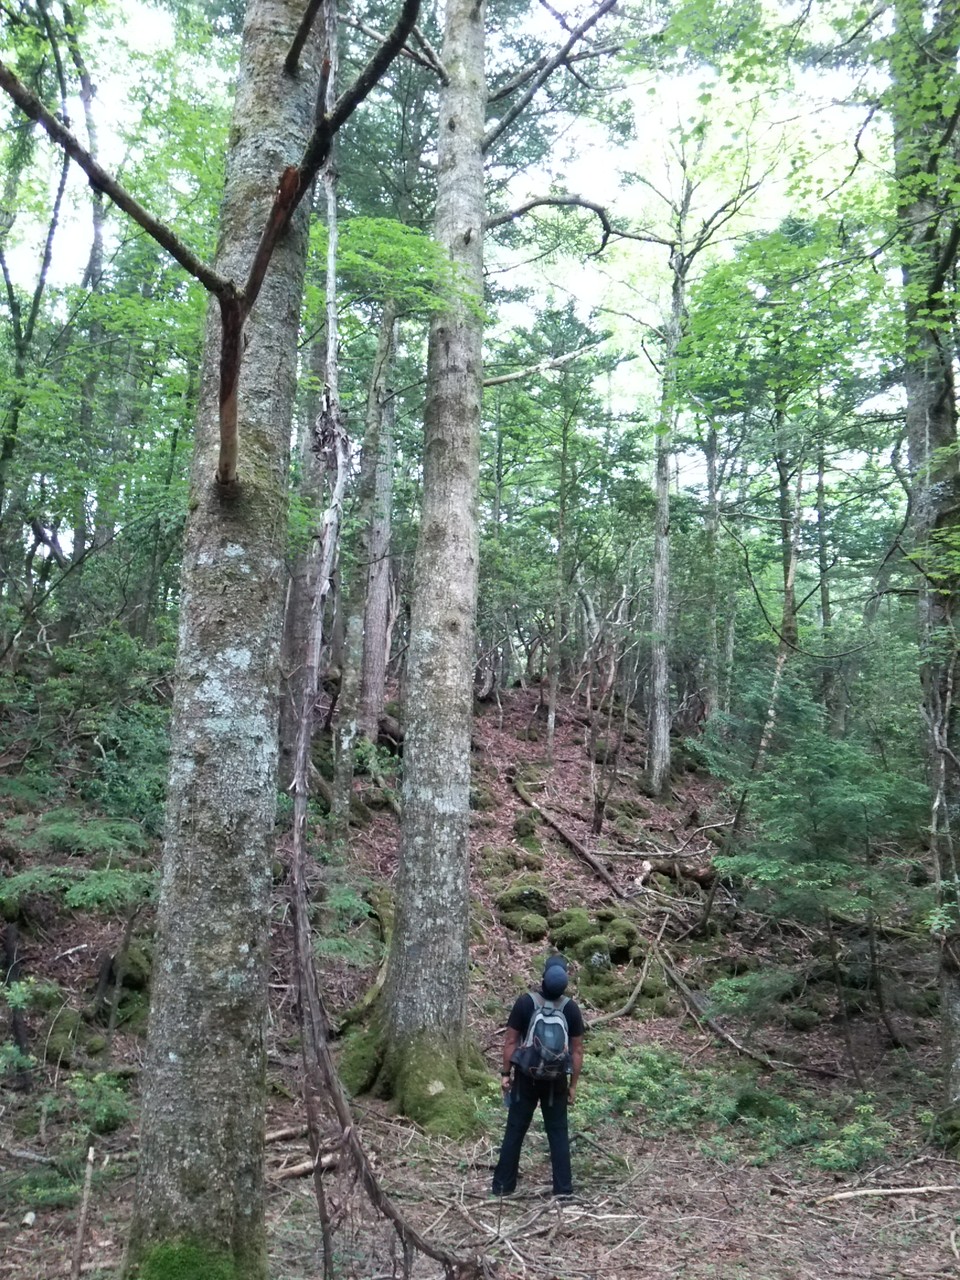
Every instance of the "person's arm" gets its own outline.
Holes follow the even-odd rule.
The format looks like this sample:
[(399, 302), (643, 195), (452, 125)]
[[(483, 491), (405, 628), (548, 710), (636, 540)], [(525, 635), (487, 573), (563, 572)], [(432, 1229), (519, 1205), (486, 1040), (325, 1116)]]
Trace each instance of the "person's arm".
[(501, 1085), (503, 1091), (507, 1092), (510, 1086), (512, 1058), (519, 1044), (520, 1034), (518, 1029), (508, 1026), (506, 1033), (503, 1047)]
[(583, 1035), (570, 1037), (571, 1074), (568, 1089), (568, 1103), (573, 1104), (576, 1098), (576, 1089), (583, 1063)]

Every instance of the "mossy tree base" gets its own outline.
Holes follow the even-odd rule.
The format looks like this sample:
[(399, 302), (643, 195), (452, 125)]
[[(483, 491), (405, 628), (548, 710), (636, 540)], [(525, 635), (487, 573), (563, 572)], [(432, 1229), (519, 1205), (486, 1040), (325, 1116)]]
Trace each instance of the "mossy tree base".
[(473, 1094), (486, 1080), (489, 1074), (478, 1051), (472, 1046), (456, 1046), (432, 1036), (411, 1037), (402, 1045), (390, 1046), (378, 1019), (371, 1025), (348, 1036), (344, 1042), (339, 1064), (341, 1079), (352, 1093), (372, 1092), (375, 1096), (391, 1100), (399, 1113), (431, 1132), (455, 1138), (465, 1137), (477, 1129), (479, 1115)]
[(160, 1242), (150, 1247), (136, 1263), (130, 1264), (123, 1275), (138, 1280), (266, 1280), (267, 1274), (266, 1257), (261, 1255), (245, 1264), (219, 1250), (195, 1241)]

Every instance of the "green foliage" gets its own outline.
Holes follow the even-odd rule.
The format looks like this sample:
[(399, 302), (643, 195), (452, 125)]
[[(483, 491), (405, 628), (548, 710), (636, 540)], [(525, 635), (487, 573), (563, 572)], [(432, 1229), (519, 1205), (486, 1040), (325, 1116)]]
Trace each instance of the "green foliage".
[(823, 1169), (851, 1170), (884, 1156), (897, 1133), (892, 1123), (878, 1115), (870, 1097), (851, 1103), (847, 1097), (827, 1098), (802, 1091), (789, 1098), (745, 1075), (688, 1067), (678, 1055), (641, 1045), (625, 1053), (591, 1056), (578, 1093), (577, 1112), (588, 1126), (598, 1128), (636, 1123), (651, 1137), (674, 1131), (695, 1134), (716, 1144), (710, 1149), (732, 1158), (742, 1153), (754, 1164), (765, 1164), (794, 1149), (802, 1150), (811, 1163)]
[(774, 965), (757, 971), (734, 977), (719, 979), (710, 986), (708, 994), (711, 1006), (719, 1013), (740, 1014), (761, 1018), (770, 1013), (774, 1006), (796, 988), (796, 974), (788, 969)]
[(99, 1134), (111, 1133), (126, 1124), (133, 1114), (131, 1104), (118, 1077), (109, 1073), (97, 1073), (93, 1075), (74, 1074), (68, 1082), (80, 1120), (92, 1133)]
[(142, 1280), (235, 1280), (237, 1274), (233, 1261), (225, 1255), (200, 1244), (184, 1243), (155, 1245), (144, 1257), (138, 1269)]
[(117, 913), (139, 902), (146, 902), (156, 891), (157, 878), (154, 872), (133, 872), (121, 869), (85, 871), (71, 867), (38, 866), (0, 881), (0, 907), (18, 912), (31, 897), (59, 898), (67, 908)]
[(314, 952), (320, 958), (338, 958), (351, 967), (366, 968), (371, 966), (379, 960), (380, 946), (369, 924), (375, 912), (361, 895), (362, 886), (348, 881), (335, 880), (331, 884), (321, 909), (322, 914), (314, 941)]
[[(43, 814), (33, 832), (23, 838), (21, 844), (25, 850), (46, 855), (59, 854), (82, 856), (104, 856), (122, 860), (130, 855), (143, 853), (148, 845), (140, 826), (132, 821), (93, 818), (76, 809), (62, 808)], [(23, 825), (16, 819), (5, 824), (5, 829), (9, 835)]]
[(735, 850), (715, 859), (721, 873), (741, 878), (756, 890), (758, 902), (773, 910), (809, 920), (819, 920), (827, 909), (853, 915), (911, 910), (917, 915), (928, 908), (929, 892), (908, 885), (909, 842), (917, 836), (924, 820), (926, 792), (920, 780), (907, 774), (904, 760), (884, 759), (855, 737), (841, 739), (828, 731), (823, 711), (797, 676), (782, 690), (776, 740), (760, 781), (754, 780), (751, 761), (767, 703), (760, 687), (755, 726), (713, 724), (701, 743), (712, 770), (729, 781), (734, 795), (747, 791), (748, 834)]
[(36, 1059), (31, 1055), (23, 1053), (15, 1043), (8, 1041), (0, 1044), (0, 1082), (6, 1076), (13, 1076), (30, 1069), (36, 1065)]

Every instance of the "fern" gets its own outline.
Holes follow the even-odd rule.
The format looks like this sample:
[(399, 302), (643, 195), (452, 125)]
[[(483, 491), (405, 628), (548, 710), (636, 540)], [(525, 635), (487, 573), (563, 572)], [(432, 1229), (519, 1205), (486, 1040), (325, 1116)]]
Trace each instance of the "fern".
[(0, 908), (19, 911), (24, 901), (31, 897), (61, 898), (67, 908), (115, 912), (152, 897), (157, 877), (154, 872), (133, 872), (117, 869), (84, 872), (79, 869), (64, 867), (36, 867), (0, 882)]

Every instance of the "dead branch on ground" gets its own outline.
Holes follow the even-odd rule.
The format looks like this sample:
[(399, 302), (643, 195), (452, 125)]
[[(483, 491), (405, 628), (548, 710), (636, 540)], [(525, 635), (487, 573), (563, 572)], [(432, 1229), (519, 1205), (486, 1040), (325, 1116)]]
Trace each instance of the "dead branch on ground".
[(618, 899), (623, 899), (625, 895), (609, 872), (595, 856), (575, 837), (563, 828), (557, 820), (536, 804), (518, 777), (514, 774), (511, 778), (513, 787), (524, 803), (540, 816), (543, 821), (554, 830), (575, 854), (592, 869)]

